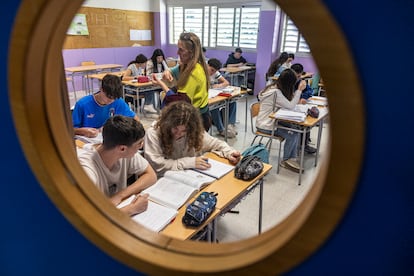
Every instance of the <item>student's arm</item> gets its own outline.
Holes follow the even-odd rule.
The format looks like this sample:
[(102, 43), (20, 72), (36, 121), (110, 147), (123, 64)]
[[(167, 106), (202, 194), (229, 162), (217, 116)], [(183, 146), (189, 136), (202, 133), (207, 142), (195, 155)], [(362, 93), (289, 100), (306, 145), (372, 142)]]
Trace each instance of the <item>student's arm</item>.
[(129, 67), (123, 74), (121, 78), (121, 79), (126, 81), (131, 80), (132, 80), (136, 77), (132, 76), (132, 71)]
[(99, 132), (99, 130), (95, 128), (87, 127), (83, 127), (81, 128), (74, 128), (74, 133), (75, 135), (79, 135), (84, 136), (89, 138), (93, 138), (97, 136)]
[(159, 85), (163, 90), (164, 92), (168, 92), (170, 90), (168, 86), (160, 79), (157, 78), (156, 74), (152, 74), (151, 77), (152, 84), (153, 83)]
[(221, 157), (228, 159), (231, 163), (235, 164), (239, 161), (241, 156), (240, 152), (230, 146), (224, 141), (211, 136), (211, 135), (206, 132), (204, 132), (203, 141), (203, 149), (201, 149), (205, 152), (212, 152), (216, 154)]
[(219, 76), (218, 81), (219, 83), (213, 85), (213, 88), (224, 88), (230, 85), (230, 84), (227, 79), (225, 79), (220, 73), (220, 78)]
[(243, 63), (238, 63), (234, 64), (227, 64), (227, 67), (238, 67), (243, 65)]
[(154, 129), (154, 127), (150, 127), (146, 132), (145, 138), (144, 155), (153, 168), (156, 172), (158, 176), (162, 175), (168, 170), (181, 170), (185, 169), (194, 168), (196, 161), (196, 157), (186, 157), (175, 159), (167, 159), (162, 151), (161, 144), (161, 140), (159, 139), (157, 130)]

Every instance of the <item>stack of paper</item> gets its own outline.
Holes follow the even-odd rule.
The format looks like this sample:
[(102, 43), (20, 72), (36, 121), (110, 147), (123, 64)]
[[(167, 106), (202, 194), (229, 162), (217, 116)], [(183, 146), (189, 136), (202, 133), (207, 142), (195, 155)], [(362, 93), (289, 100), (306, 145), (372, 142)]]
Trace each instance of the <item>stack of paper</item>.
[(294, 111), (292, 110), (280, 109), (276, 112), (275, 117), (278, 119), (283, 119), (293, 121), (301, 122), (305, 121), (306, 116), (308, 116), (305, 113), (301, 112)]
[(322, 106), (326, 106), (328, 105), (328, 101), (326, 97), (314, 96), (310, 98), (309, 97), (308, 104)]
[(220, 89), (216, 89), (210, 88), (208, 91), (208, 97), (209, 99), (212, 98), (216, 97), (218, 94), (222, 92), (222, 90)]

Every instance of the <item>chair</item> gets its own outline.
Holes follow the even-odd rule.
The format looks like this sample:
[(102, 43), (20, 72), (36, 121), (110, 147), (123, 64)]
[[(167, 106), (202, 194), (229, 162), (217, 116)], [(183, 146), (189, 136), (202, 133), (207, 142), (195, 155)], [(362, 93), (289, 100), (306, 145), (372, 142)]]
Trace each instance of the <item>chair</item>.
[(277, 169), (277, 173), (279, 173), (280, 160), (282, 144), (283, 143), (285, 139), (283, 137), (274, 135), (273, 136), (269, 134), (261, 132), (256, 129), (255, 122), (260, 109), (260, 102), (255, 102), (257, 103), (252, 103), (250, 106), (250, 114), (251, 130), (253, 135), (255, 135), (251, 144), (252, 145), (255, 143), (256, 139), (260, 137), (259, 142), (260, 143), (261, 143), (263, 139), (267, 138), (268, 140), (265, 145), (269, 152), (270, 154), (271, 149), (272, 141), (275, 140), (279, 141), (279, 149), (278, 156)]
[(93, 61), (82, 61), (81, 64), (81, 66), (86, 66), (93, 65), (97, 64)]

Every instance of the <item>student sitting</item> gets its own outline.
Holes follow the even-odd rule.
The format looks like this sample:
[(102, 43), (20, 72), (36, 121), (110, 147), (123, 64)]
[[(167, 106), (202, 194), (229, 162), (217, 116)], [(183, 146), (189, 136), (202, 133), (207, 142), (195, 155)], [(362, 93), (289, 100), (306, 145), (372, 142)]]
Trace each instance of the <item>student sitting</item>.
[[(146, 76), (146, 70), (147, 62), (148, 60), (146, 56), (142, 54), (140, 54), (136, 56), (135, 60), (129, 62), (127, 68), (122, 77), (122, 80), (130, 80), (137, 79), (137, 77), (142, 76)], [(157, 113), (157, 111), (154, 107), (154, 93), (148, 92), (149, 93), (144, 93), (144, 100), (145, 98), (144, 107), (144, 111), (150, 113)]]
[[(299, 102), (302, 91), (306, 85), (306, 81), (301, 81), (295, 92), (295, 86), (297, 79), (295, 72), (290, 69), (285, 69), (280, 75), (278, 79), (273, 83), (267, 86), (258, 94), (258, 98), (261, 103), (259, 112), (256, 121), (256, 126), (259, 131), (266, 133), (271, 134), (274, 126), (274, 119), (270, 118), (270, 114), (274, 111), (274, 107), (293, 110)], [(284, 151), (281, 166), (298, 173), (300, 169), (299, 163), (297, 161), (299, 133), (287, 129), (277, 128), (275, 134), (284, 138), (285, 138)], [(280, 122), (283, 126), (290, 127), (295, 127), (290, 123), (284, 122)]]
[[(222, 66), (221, 62), (217, 58), (212, 58), (208, 60), (208, 69), (210, 77), (210, 86), (213, 88), (224, 88), (229, 86), (229, 82), (223, 77), (219, 71)], [(232, 101), (229, 105), (229, 114), (228, 123), (227, 138), (234, 138), (237, 134), (237, 130), (235, 126), (236, 119), (236, 115), (237, 103)], [(211, 112), (213, 124), (216, 126), (217, 130), (221, 136), (225, 137), (225, 129), (222, 116), (221, 110), (217, 108), (212, 110)]]
[(137, 115), (133, 112), (122, 98), (122, 84), (120, 78), (114, 75), (107, 74), (102, 80), (100, 91), (92, 95), (85, 96), (76, 102), (72, 115), (73, 126), (75, 134), (91, 138), (96, 137), (98, 134), (100, 129), (108, 118), (117, 114), (135, 118), (138, 122), (139, 119)]
[(278, 58), (273, 61), (269, 67), (267, 72), (266, 75), (267, 80), (267, 84), (271, 84), (272, 82), (272, 78), (275, 77), (279, 77), (279, 76), (283, 70), (287, 69), (286, 64), (289, 58), (289, 54), (286, 52), (282, 52)]
[[(238, 47), (235, 50), (235, 51), (228, 55), (228, 57), (224, 65), (224, 67), (239, 67), (244, 65), (248, 62), (247, 61), (242, 55), (242, 49)], [(237, 77), (232, 85), (236, 86), (240, 86), (241, 82), (242, 84), (243, 76), (239, 75), (237, 75), (237, 76)], [(226, 78), (230, 78), (230, 74), (226, 72), (225, 76)]]
[[(141, 155), (138, 151), (143, 146), (145, 131), (141, 123), (131, 118), (119, 115), (117, 115), (108, 119), (103, 127), (102, 134), (103, 140), (102, 144), (96, 144), (84, 150), (80, 151), (78, 158), (81, 165), (91, 180), (98, 188), (102, 192), (108, 197), (115, 206), (125, 199), (133, 195), (138, 195), (141, 191), (155, 183), (157, 179), (155, 172), (149, 164)], [(135, 200), (128, 205), (120, 209), (131, 216), (146, 210), (148, 202), (147, 195), (142, 196), (137, 196)], [(127, 187), (127, 179), (134, 174), (138, 179)]]
[(228, 159), (231, 163), (236, 164), (240, 159), (240, 152), (232, 148), (225, 142), (209, 135), (204, 129), (200, 113), (196, 108), (189, 103), (184, 101), (176, 101), (170, 103), (162, 109), (159, 120), (154, 122), (148, 129), (145, 138), (144, 155), (156, 172), (159, 177), (163, 176), (166, 171), (171, 170), (181, 170), (194, 168), (203, 169), (208, 169), (210, 166), (207, 159), (201, 155), (206, 152), (213, 152), (220, 156)]

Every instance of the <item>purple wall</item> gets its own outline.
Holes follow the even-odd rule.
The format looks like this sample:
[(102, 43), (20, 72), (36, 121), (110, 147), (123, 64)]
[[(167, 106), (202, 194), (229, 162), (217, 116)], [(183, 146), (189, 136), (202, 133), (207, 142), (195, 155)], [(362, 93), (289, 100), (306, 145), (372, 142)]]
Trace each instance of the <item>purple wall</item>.
[[(167, 57), (177, 57), (177, 46), (168, 44), (168, 28), (167, 13), (154, 12), (154, 46), (129, 47), (111, 48), (66, 49), (62, 51), (65, 67), (79, 66), (82, 61), (92, 60), (99, 64), (111, 63), (120, 64), (125, 66), (139, 54), (141, 53), (150, 58), (153, 51), (157, 48), (161, 48)], [(260, 30), (258, 38), (257, 48), (255, 52), (251, 52), (244, 48), (243, 56), (249, 62), (256, 63), (256, 68), (254, 94), (257, 94), (265, 85), (265, 74), (270, 64), (280, 53), (274, 53), (275, 45), (277, 44), (278, 24), (275, 24), (277, 17), (276, 11), (262, 11), (260, 16), (259, 29)], [(318, 71), (316, 66), (312, 57), (302, 57), (296, 56), (294, 63), (299, 62), (304, 66), (305, 71), (314, 72)], [(231, 51), (227, 50), (207, 49), (206, 56), (210, 58), (214, 57), (219, 59), (223, 64), (226, 60)], [(76, 80), (75, 87), (81, 87), (80, 80)], [(67, 87), (71, 91), (71, 84)]]

